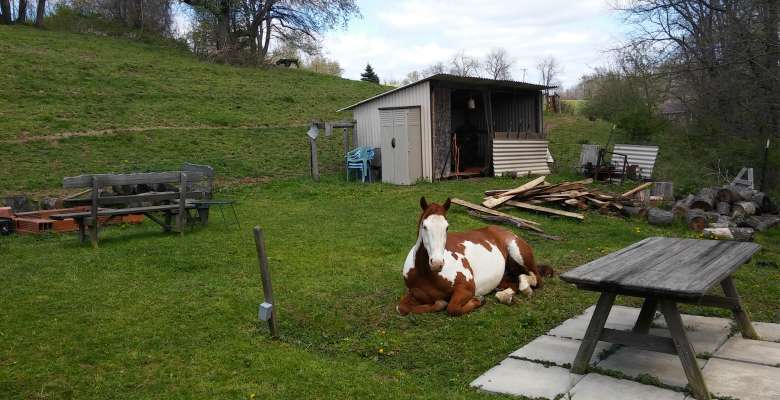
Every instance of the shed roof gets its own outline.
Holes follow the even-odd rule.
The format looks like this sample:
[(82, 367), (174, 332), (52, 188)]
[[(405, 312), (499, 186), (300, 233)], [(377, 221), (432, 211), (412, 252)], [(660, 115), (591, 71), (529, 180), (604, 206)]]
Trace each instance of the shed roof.
[(392, 89), (338, 110), (338, 112), (352, 109), (360, 105), (419, 84), (428, 81), (445, 82), (467, 86), (485, 86), (494, 88), (515, 89), (531, 90), (536, 91), (555, 88), (557, 86), (548, 86), (510, 80), (496, 80), (487, 78), (471, 77), (466, 77), (448, 74), (437, 74), (397, 88)]

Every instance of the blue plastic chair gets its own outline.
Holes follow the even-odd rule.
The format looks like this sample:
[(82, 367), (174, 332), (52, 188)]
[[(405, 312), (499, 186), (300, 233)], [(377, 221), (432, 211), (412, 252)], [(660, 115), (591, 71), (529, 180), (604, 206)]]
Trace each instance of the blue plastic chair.
[(346, 157), (347, 173), (347, 180), (349, 180), (350, 172), (352, 170), (359, 170), (361, 174), (362, 182), (370, 181), (370, 162), (374, 157), (374, 150), (369, 147), (357, 147), (349, 152)]

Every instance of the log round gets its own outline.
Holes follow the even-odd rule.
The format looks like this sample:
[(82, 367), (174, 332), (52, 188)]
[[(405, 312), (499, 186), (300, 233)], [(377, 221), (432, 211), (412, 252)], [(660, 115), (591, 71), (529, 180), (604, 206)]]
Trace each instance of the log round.
[(731, 210), (731, 206), (730, 202), (723, 201), (719, 201), (717, 204), (716, 210), (718, 214), (725, 215), (729, 215)]
[(708, 224), (707, 217), (704, 211), (697, 209), (690, 209), (686, 215), (686, 222), (690, 229), (700, 232), (706, 228)]
[(753, 215), (755, 215), (759, 207), (756, 203), (750, 202), (744, 201), (746, 202), (739, 202), (734, 204), (732, 213), (732, 217), (743, 217)]
[(622, 209), (623, 214), (627, 216), (632, 216), (630, 217), (637, 216), (642, 217), (646, 215), (647, 213), (647, 209), (642, 207), (627, 206), (623, 206)]
[(695, 197), (690, 207), (695, 209), (699, 209), (707, 211), (711, 211), (714, 209), (715, 205), (716, 190), (712, 188), (702, 188), (698, 194)]
[(721, 202), (725, 202), (732, 203), (737, 201), (741, 201), (742, 199), (739, 193), (739, 189), (738, 189), (733, 186), (725, 186), (718, 190), (716, 196), (717, 201)]
[(648, 222), (653, 225), (668, 225), (673, 223), (675, 215), (671, 212), (657, 208), (650, 208), (647, 213)]
[(759, 213), (774, 213), (776, 210), (776, 206), (771, 199), (766, 193), (762, 192), (758, 192), (752, 197), (751, 201), (757, 204)]
[(687, 213), (695, 197), (693, 194), (689, 194), (687, 197), (676, 202), (672, 210), (675, 214), (680, 217), (684, 217)]

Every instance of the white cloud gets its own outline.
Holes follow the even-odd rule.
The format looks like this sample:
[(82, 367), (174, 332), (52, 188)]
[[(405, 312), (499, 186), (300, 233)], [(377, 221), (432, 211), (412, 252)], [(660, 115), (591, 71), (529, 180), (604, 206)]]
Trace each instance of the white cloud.
[(345, 77), (356, 79), (369, 61), (382, 79), (401, 79), (409, 71), (423, 68), (437, 61), (445, 61), (460, 49), (470, 55), (480, 57), (496, 47), (504, 47), (516, 61), (513, 75), (515, 79), (523, 79), (523, 68), (527, 70), (526, 81), (536, 81), (535, 63), (542, 56), (551, 54), (558, 58), (565, 70), (562, 79), (565, 85), (572, 85), (592, 67), (601, 64), (604, 57), (602, 50), (612, 47), (620, 27), (612, 20), (607, 4), (601, 0), (581, 0), (512, 1), (490, 0), (477, 1), (455, 0), (398, 0), (392, 3), (384, 2), (369, 7), (363, 6), (364, 20), (356, 22), (348, 31), (329, 34), (325, 37), (324, 48), (329, 55), (339, 61), (345, 71)]

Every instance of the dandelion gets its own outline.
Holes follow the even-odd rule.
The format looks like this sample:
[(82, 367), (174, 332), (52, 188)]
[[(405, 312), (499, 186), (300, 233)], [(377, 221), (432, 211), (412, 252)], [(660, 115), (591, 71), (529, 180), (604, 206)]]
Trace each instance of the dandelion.
[(383, 348), (379, 348), (378, 351), (379, 354), (383, 354), (384, 353), (384, 349)]

